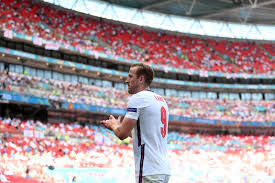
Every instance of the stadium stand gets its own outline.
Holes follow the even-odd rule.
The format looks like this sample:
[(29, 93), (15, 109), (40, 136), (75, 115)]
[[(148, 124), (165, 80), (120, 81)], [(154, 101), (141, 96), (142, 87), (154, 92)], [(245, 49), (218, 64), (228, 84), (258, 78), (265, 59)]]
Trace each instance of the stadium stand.
[[(67, 82), (50, 79), (40, 78), (28, 75), (13, 73), (6, 74), (1, 72), (1, 83), (2, 89), (27, 94), (31, 94), (40, 97), (45, 97), (54, 101), (67, 102), (86, 104), (124, 109), (126, 104), (125, 102), (128, 96), (127, 92), (110, 87), (105, 88), (96, 86), (77, 83), (67, 83)], [(165, 98), (169, 106), (170, 114), (192, 118), (197, 118), (217, 120), (241, 121), (264, 122), (270, 122), (275, 120), (275, 110), (274, 101), (267, 101), (261, 100), (257, 101), (249, 100), (248, 101), (242, 100), (222, 99), (224, 100), (212, 99), (196, 99), (173, 96), (166, 96)]]
[[(34, 37), (37, 44), (41, 44), (41, 39), (47, 40), (45, 48), (49, 50), (57, 50), (60, 44), (102, 53), (131, 60), (183, 69), (229, 73), (264, 74), (275, 74), (275, 45), (271, 43), (242, 42), (237, 40), (216, 40), (209, 38), (197, 38), (193, 37), (146, 30), (140, 27), (135, 27), (118, 24), (70, 11), (44, 3), (30, 0), (0, 0), (0, 28), (7, 38), (13, 32)], [(70, 182), (75, 178), (84, 183), (85, 177), (89, 177), (89, 182), (134, 182), (134, 163), (131, 142), (131, 138), (120, 142), (111, 131), (107, 130), (95, 122), (91, 123), (80, 121), (48, 121), (20, 118), (14, 118), (16, 111), (9, 111), (9, 115), (0, 116), (0, 182), (26, 182), (31, 183)], [(224, 135), (196, 134), (171, 131), (168, 135), (168, 141), (170, 150), (169, 154), (173, 171), (170, 183), (197, 183), (208, 182), (215, 183), (225, 182), (252, 183), (257, 182), (275, 183), (275, 137), (264, 135)], [(0, 71), (0, 92), (14, 93), (24, 96), (34, 96), (60, 103), (81, 104), (118, 109), (125, 109), (128, 95), (126, 91), (117, 89), (113, 87), (104, 87), (60, 80), (33, 76), (25, 72), (13, 72)], [(171, 94), (165, 97), (170, 109), (170, 114), (190, 119), (229, 121), (236, 122), (235, 127), (241, 126), (241, 122), (246, 122), (252, 124), (252, 129), (255, 122), (261, 122), (257, 128), (268, 128), (270, 123), (275, 123), (275, 101), (261, 98), (257, 100), (245, 100), (226, 98), (218, 99), (182, 97)]]
[[(49, 169), (68, 168), (113, 168), (117, 167), (126, 168), (133, 168), (133, 155), (130, 147), (127, 142), (120, 146), (115, 139), (113, 133), (96, 124), (82, 125), (76, 122), (70, 124), (54, 123), (43, 123), (39, 121), (5, 118), (0, 120), (0, 130), (7, 128), (14, 130), (15, 134), (3, 134), (0, 143), (1, 174), (9, 180), (12, 175), (20, 177), (26, 177), (26, 167), (30, 169), (29, 177), (35, 181), (41, 181), (45, 182), (56, 181), (64, 182), (65, 178), (61, 176), (53, 177), (48, 173)], [(251, 182), (272, 181), (272, 178), (275, 174), (273, 163), (275, 159), (274, 152), (275, 141), (274, 137), (266, 136), (205, 135), (187, 134), (176, 132), (171, 132), (168, 137), (169, 145), (171, 150), (169, 155), (171, 159), (174, 171), (185, 176), (178, 180), (190, 183), (195, 181), (206, 180), (217, 182), (222, 180), (242, 182)], [(45, 135), (44, 137), (35, 137), (34, 135), (24, 136), (20, 135), (20, 132), (29, 130), (42, 130)], [(64, 134), (81, 134), (81, 138), (68, 137), (62, 138), (60, 132)], [(240, 177), (234, 177), (233, 181), (231, 174), (239, 170)], [(175, 177), (170, 182), (177, 182), (177, 177)], [(88, 131), (91, 135), (87, 136)]]
[[(125, 58), (153, 64), (167, 65), (178, 68), (184, 68), (198, 70), (217, 71), (231, 73), (251, 73), (256, 74), (261, 73), (274, 74), (275, 64), (271, 56), (274, 52), (273, 45), (267, 44), (261, 46), (254, 43), (246, 43), (226, 41), (217, 41), (209, 39), (201, 39), (184, 36), (178, 36), (157, 32), (149, 32), (139, 28), (132, 28), (122, 25), (118, 25), (82, 16), (75, 13), (62, 10), (28, 0), (20, 1), (15, 0), (13, 1), (2, 1), (0, 5), (1, 11), (0, 25), (2, 29), (20, 33), (38, 38), (42, 38), (49, 41), (45, 46), (52, 49), (60, 44), (76, 46), (80, 49), (84, 49), (103, 52), (109, 55), (120, 56)], [(54, 45), (51, 41), (55, 41)]]

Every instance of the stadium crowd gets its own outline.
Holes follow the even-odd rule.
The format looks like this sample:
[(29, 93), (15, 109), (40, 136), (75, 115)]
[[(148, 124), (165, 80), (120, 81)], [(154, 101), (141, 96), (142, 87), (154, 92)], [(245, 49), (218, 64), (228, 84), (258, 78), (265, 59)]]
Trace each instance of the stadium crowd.
[[(79, 83), (71, 83), (51, 79), (34, 77), (34, 76), (15, 73), (8, 73), (10, 74), (1, 73), (1, 86), (0, 87), (5, 90), (26, 94), (31, 94), (40, 97), (45, 97), (51, 100), (56, 101), (64, 102), (85, 104), (108, 107), (125, 109), (128, 95), (126, 91), (115, 89), (116, 88), (101, 87), (93, 85), (87, 85)], [(262, 100), (258, 101), (250, 100), (239, 100), (225, 99), (221, 100), (217, 99), (198, 99), (186, 97), (170, 96), (164, 96), (169, 106), (170, 114), (192, 118), (198, 118), (216, 120), (239, 121), (237, 122), (246, 121), (271, 122), (275, 121), (275, 108), (274, 101), (266, 101)], [(261, 107), (261, 110), (257, 109)]]
[(275, 64), (272, 55), (275, 55), (274, 44), (265, 44), (261, 45), (253, 42), (234, 42), (227, 40), (220, 41), (211, 39), (201, 39), (158, 32), (151, 32), (138, 28), (132, 28), (122, 25), (114, 24), (84, 16), (78, 15), (77, 13), (59, 9), (53, 6), (43, 4), (28, 0), (4, 0), (0, 2), (0, 28), (3, 30), (8, 30), (30, 36), (34, 36), (36, 44), (41, 44), (41, 39), (47, 40), (44, 46), (50, 49), (58, 49), (62, 44), (66, 49), (69, 45), (74, 47), (78, 50), (86, 49), (95, 52), (102, 52), (115, 57), (118, 56), (128, 59), (154, 64), (166, 65), (178, 68), (183, 68), (193, 70), (197, 70), (214, 71), (230, 73), (250, 73), (275, 74)]
[[(3, 176), (8, 177), (12, 175), (26, 177), (45, 182), (65, 182), (64, 177), (60, 176), (53, 176), (48, 172), (61, 168), (126, 168), (133, 169), (133, 155), (130, 142), (119, 144), (112, 132), (95, 123), (91, 124), (69, 123), (44, 123), (39, 121), (29, 120), (26, 121), (14, 118), (0, 118), (0, 171)], [(188, 134), (176, 132), (170, 132), (168, 136), (168, 141), (170, 149), (170, 157), (173, 173), (171, 180), (172, 182), (236, 182), (245, 183), (266, 181), (272, 183), (275, 177), (275, 169), (274, 165), (275, 157), (275, 138), (271, 136), (261, 136), (209, 135)], [(37, 137), (34, 133), (30, 135), (21, 133), (28, 130), (41, 130), (46, 135), (43, 137)], [(77, 138), (74, 134), (81, 135)], [(26, 174), (26, 168), (30, 170)]]
[[(95, 19), (29, 0), (1, 0), (0, 5), (0, 30), (7, 30), (35, 37), (38, 45), (41, 38), (48, 41), (44, 46), (50, 49), (58, 49), (61, 44), (65, 47), (73, 46), (79, 50), (84, 49), (148, 63), (166, 65), (179, 68), (234, 73), (254, 73), (275, 74), (275, 64), (271, 57), (275, 55), (275, 44), (257, 44), (253, 42), (245, 42), (221, 41), (209, 39), (202, 39), (157, 32), (151, 32), (138, 28), (132, 28)], [(133, 169), (134, 165), (132, 149), (129, 145), (130, 141), (124, 142), (118, 141), (111, 132), (97, 124), (91, 124), (51, 122), (46, 123), (40, 121), (5, 118), (0, 118), (0, 182), (9, 182), (9, 176), (16, 176), (29, 178), (45, 182), (66, 182), (63, 176), (53, 176), (48, 172), (61, 168), (126, 168)], [(275, 179), (275, 138), (268, 136), (201, 135), (170, 132), (168, 136), (170, 150), (169, 154), (173, 171), (170, 183), (179, 182), (193, 183), (198, 182), (238, 182), (242, 183), (259, 182), (273, 183)], [(77, 83), (73, 83), (15, 73), (0, 73), (0, 89), (3, 90), (42, 97), (55, 101), (85, 104), (117, 108), (125, 108), (128, 95), (126, 91)], [(174, 96), (165, 96), (170, 109), (170, 114), (193, 118), (213, 119), (239, 121), (257, 121), (264, 122), (275, 121), (275, 108), (274, 101), (255, 101), (200, 99), (187, 98)], [(263, 107), (264, 111), (259, 111), (256, 107)]]

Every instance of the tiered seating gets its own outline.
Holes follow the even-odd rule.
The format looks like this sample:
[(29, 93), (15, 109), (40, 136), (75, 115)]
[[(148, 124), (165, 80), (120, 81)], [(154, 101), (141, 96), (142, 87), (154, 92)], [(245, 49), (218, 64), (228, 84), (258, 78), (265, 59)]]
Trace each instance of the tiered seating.
[[(148, 63), (167, 65), (179, 68), (213, 71), (232, 73), (263, 73), (274, 74), (275, 66), (271, 59), (267, 56), (262, 48), (253, 43), (245, 43), (225, 41), (206, 40), (183, 36), (179, 36), (156, 32), (149, 32), (139, 28), (131, 28), (123, 25), (119, 25), (80, 16), (73, 12), (61, 10), (34, 2), (29, 0), (20, 1), (16, 0), (10, 1), (6, 0), (1, 2), (0, 7), (0, 28), (6, 29), (25, 34), (29, 36), (40, 37), (46, 40), (53, 41), (58, 44), (71, 45), (79, 49), (85, 49), (102, 52), (110, 55), (123, 57), (127, 59), (132, 59)], [(272, 45), (267, 45), (268, 51)]]
[(268, 52), (271, 56), (275, 56), (275, 45), (271, 44), (262, 44), (262, 45)]
[[(123, 91), (110, 88), (104, 88), (91, 85), (87, 85), (76, 83), (70, 83), (62, 81), (41, 78), (25, 75), (13, 73), (10, 73), (10, 75), (2, 74), (0, 73), (2, 77), (1, 78), (2, 84), (7, 90), (20, 92), (27, 93), (37, 94), (41, 97), (46, 97), (52, 100), (66, 102), (81, 103), (107, 107), (124, 108), (126, 103), (124, 101), (128, 95), (126, 91)], [(34, 91), (29, 89), (35, 89)], [(116, 96), (117, 98), (113, 97)]]
[[(9, 132), (9, 133), (13, 132), (13, 134), (24, 134), (22, 133), (24, 130), (33, 131), (40, 131), (44, 133), (44, 135), (49, 136), (56, 136), (58, 141), (59, 140), (67, 140), (70, 138), (86, 138), (93, 139), (97, 134), (98, 136), (97, 132), (107, 137), (110, 133), (110, 131), (94, 124), (93, 125), (89, 124), (81, 124), (77, 122), (71, 123), (67, 122), (66, 124), (59, 122), (58, 123), (50, 122), (46, 124), (39, 122), (41, 121), (27, 120), (27, 121), (16, 119), (12, 119), (9, 118), (1, 120), (0, 127), (4, 131), (0, 131), (1, 132)], [(103, 137), (98, 139), (95, 143), (101, 143), (101, 141)], [(28, 134), (28, 135), (33, 136), (33, 132), (32, 134)]]
[[(3, 170), (0, 169), (0, 171), (8, 172), (15, 176), (25, 177), (25, 171), (27, 166), (29, 166), (31, 170), (31, 177), (37, 180), (50, 182), (51, 178), (46, 174), (45, 169), (52, 165), (56, 168), (69, 168), (73, 167), (84, 168), (100, 167), (109, 168), (120, 166), (122, 167), (126, 166), (129, 167), (129, 164), (132, 158), (126, 161), (112, 161), (112, 158), (117, 157), (129, 156), (129, 152), (130, 147), (123, 145), (119, 146), (109, 138), (114, 138), (113, 133), (101, 126), (94, 124), (84, 126), (80, 126), (77, 122), (73, 123), (49, 123), (44, 125), (39, 121), (27, 120), (29, 121), (23, 121), (19, 119), (14, 119), (6, 118), (1, 120), (0, 121), (0, 133), (2, 129), (12, 128), (17, 130), (17, 135), (16, 133), (12, 135), (5, 133), (0, 135), (3, 137), (0, 140), (0, 164)], [(21, 135), (20, 131), (23, 131), (32, 129), (36, 130), (38, 126), (44, 132), (46, 136), (42, 138), (35, 137), (35, 135), (27, 137)], [(77, 133), (82, 139), (75, 139)], [(125, 154), (122, 153), (126, 150)], [(118, 148), (120, 149), (118, 153)]]
[[(190, 182), (220, 182), (224, 181), (231, 182), (270, 182), (274, 181), (275, 170), (272, 165), (275, 159), (274, 152), (274, 137), (260, 136), (235, 136), (231, 135), (227, 136), (221, 136), (197, 135), (187, 134), (169, 133), (170, 144), (176, 144), (181, 145), (183, 150), (174, 150), (171, 157), (171, 160), (174, 164), (175, 172), (186, 172), (178, 177), (177, 181)], [(274, 177), (269, 179), (268, 177)]]
[(237, 70), (243, 71), (246, 73), (251, 73), (249, 74), (258, 73), (265, 73), (270, 74), (274, 71), (273, 65), (273, 61), (268, 57), (267, 53), (256, 44), (253, 42), (239, 42), (223, 41), (219, 41), (209, 40), (211, 46), (221, 53), (228, 56), (231, 61), (236, 64), (239, 69)]
[[(126, 91), (119, 90), (112, 88), (105, 88), (89, 85), (68, 83), (50, 79), (43, 79), (35, 77), (12, 73), (9, 76), (2, 73), (2, 81), (5, 82), (6, 90), (19, 92), (28, 94), (29, 93), (41, 97), (46, 97), (52, 100), (66, 102), (70, 102), (117, 108), (126, 108), (127, 99), (128, 95)], [(170, 114), (175, 115), (193, 118), (200, 118), (216, 120), (243, 121), (251, 121), (268, 122), (275, 121), (275, 110), (274, 101), (250, 101), (232, 100), (196, 99), (173, 96), (166, 96), (165, 98), (169, 106)], [(261, 107), (261, 111), (257, 109)], [(43, 85), (40, 83), (47, 83)]]
[[(275, 116), (272, 111), (275, 111), (274, 101), (252, 101), (230, 100), (221, 100), (199, 99), (192, 99), (176, 97), (167, 97), (167, 101), (169, 102), (170, 106), (170, 113), (173, 114), (193, 118), (200, 118), (217, 120), (221, 119), (231, 121), (257, 121), (262, 122), (266, 121), (266, 122), (275, 120)], [(264, 111), (257, 110), (257, 106), (260, 106), (264, 108)]]
[[(190, 183), (195, 181), (208, 182), (219, 182), (220, 180), (235, 181), (240, 182), (246, 179), (250, 182), (263, 182), (265, 179), (271, 181), (275, 174), (274, 164), (275, 156), (274, 157), (275, 138), (270, 136), (239, 136), (229, 135), (225, 136), (215, 135), (214, 136), (206, 135), (187, 134), (175, 132), (168, 133), (168, 143), (170, 147), (169, 155), (173, 172), (171, 179), (171, 183), (182, 181)], [(8, 177), (26, 177), (25, 171), (28, 166), (31, 171), (29, 172), (30, 180), (36, 180), (46, 182), (62, 182), (63, 177), (53, 177), (47, 174), (47, 169), (51, 166), (56, 169), (63, 168), (129, 168), (133, 170), (134, 165), (133, 154), (131, 146), (119, 145), (115, 142), (108, 144), (105, 140), (98, 144), (95, 143), (97, 137), (77, 139), (60, 139), (49, 136), (42, 138), (26, 137), (19, 135), (3, 135), (0, 139), (0, 172), (10, 180), (12, 180)], [(50, 124), (45, 125), (45, 131), (58, 127), (66, 131), (66, 133), (74, 133), (74, 129), (82, 129), (85, 134), (85, 129), (93, 130), (100, 135), (103, 127), (91, 125), (84, 127), (78, 127), (77, 122), (74, 128), (74, 123), (68, 124)], [(20, 124), (22, 127), (28, 123), (19, 119), (13, 119), (5, 118), (0, 121), (0, 129), (7, 124)], [(33, 122), (34, 125), (41, 122)], [(233, 172), (235, 176), (232, 177)]]

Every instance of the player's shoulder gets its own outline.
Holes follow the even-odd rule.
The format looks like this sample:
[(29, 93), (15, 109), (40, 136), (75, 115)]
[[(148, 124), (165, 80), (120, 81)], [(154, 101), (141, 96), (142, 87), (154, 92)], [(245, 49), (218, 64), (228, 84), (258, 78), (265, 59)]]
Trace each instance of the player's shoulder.
[(145, 91), (140, 91), (142, 92), (139, 92), (130, 96), (128, 102), (128, 106), (134, 106), (138, 108), (142, 107), (146, 107), (150, 105), (151, 105), (152, 102), (151, 101), (149, 96), (150, 94)]
[(150, 91), (144, 90), (145, 91), (141, 91), (137, 93), (132, 95), (129, 97), (129, 101), (134, 101), (140, 103), (140, 102), (142, 103), (150, 101), (150, 100), (152, 97), (152, 96), (154, 93)]
[(142, 91), (141, 91), (131, 96), (131, 98), (138, 99), (143, 99), (152, 97), (152, 96), (156, 94), (152, 91), (150, 90), (144, 90)]
[(147, 101), (158, 101), (165, 102), (165, 99), (160, 95), (150, 90), (144, 90), (142, 91), (137, 93), (131, 96), (131, 100), (135, 100), (144, 101), (142, 102)]

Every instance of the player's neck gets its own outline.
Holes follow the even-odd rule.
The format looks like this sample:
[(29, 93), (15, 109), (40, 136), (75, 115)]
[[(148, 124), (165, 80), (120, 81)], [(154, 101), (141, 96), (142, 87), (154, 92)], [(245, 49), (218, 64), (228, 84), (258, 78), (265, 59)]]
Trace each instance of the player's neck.
[(140, 87), (140, 88), (137, 93), (142, 91), (149, 90), (150, 90), (150, 87), (148, 86), (144, 86)]

